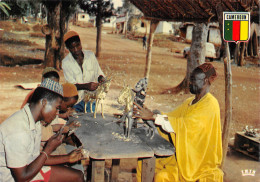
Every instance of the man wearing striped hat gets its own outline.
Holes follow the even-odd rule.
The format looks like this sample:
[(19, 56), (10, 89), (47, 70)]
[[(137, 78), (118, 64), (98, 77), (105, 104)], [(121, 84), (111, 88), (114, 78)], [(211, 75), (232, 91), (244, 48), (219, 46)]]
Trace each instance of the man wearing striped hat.
[[(64, 76), (67, 82), (75, 84), (79, 92), (79, 96), (78, 103), (73, 107), (79, 112), (84, 112), (85, 104), (83, 100), (84, 94), (84, 90), (95, 91), (101, 82), (105, 81), (104, 74), (100, 67), (98, 62), (93, 52), (92, 51), (82, 50), (82, 46), (81, 43), (80, 38), (77, 32), (73, 31), (68, 31), (64, 36), (64, 41), (67, 47), (70, 52), (62, 61), (62, 67), (64, 74)], [(87, 111), (90, 112), (90, 102), (87, 106)]]
[(81, 151), (79, 149), (74, 155), (58, 156), (53, 156), (49, 155), (61, 144), (63, 138), (61, 131), (49, 139), (42, 151), (40, 153), (41, 131), (41, 125), (40, 121), (43, 121), (47, 124), (51, 123), (58, 113), (63, 97), (63, 90), (60, 84), (50, 79), (45, 79), (35, 90), (28, 104), (5, 120), (0, 126), (0, 182), (27, 181), (31, 181), (35, 182), (42, 181), (72, 181), (70, 182), (79, 181), (84, 181), (84, 177), (81, 171), (73, 169), (60, 165), (68, 162), (72, 163), (82, 159)]

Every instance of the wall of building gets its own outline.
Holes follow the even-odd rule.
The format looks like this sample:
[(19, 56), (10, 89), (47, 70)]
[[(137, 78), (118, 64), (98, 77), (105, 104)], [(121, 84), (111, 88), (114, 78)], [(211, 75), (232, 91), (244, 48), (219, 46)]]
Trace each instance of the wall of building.
[(77, 16), (77, 21), (80, 22), (88, 22), (90, 18), (88, 14), (86, 13), (78, 13)]
[(155, 31), (155, 33), (171, 34), (174, 32), (172, 25), (172, 24), (169, 23), (165, 21), (160, 21)]

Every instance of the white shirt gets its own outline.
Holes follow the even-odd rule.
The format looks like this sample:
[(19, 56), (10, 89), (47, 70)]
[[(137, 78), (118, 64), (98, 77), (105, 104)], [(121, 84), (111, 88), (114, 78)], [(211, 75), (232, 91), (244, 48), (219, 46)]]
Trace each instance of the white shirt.
[[(75, 59), (73, 57), (71, 53), (68, 54), (62, 61), (62, 67), (66, 81), (73, 84), (79, 84), (93, 82), (98, 82), (98, 77), (101, 75), (105, 76), (104, 75), (94, 54), (92, 51), (89, 51), (83, 50), (84, 58), (82, 66), (83, 69), (83, 73), (79, 65)], [(79, 98), (78, 102), (82, 100), (84, 96), (84, 92), (85, 91), (81, 90), (77, 93), (79, 93)]]
[(13, 182), (14, 180), (11, 174), (10, 168), (18, 168), (23, 167), (29, 164), (33, 161), (38, 157), (40, 153), (41, 131), (41, 126), (40, 122), (35, 123), (31, 112), (28, 104), (26, 104), (23, 109), (19, 110), (3, 122), (0, 126), (0, 182)]

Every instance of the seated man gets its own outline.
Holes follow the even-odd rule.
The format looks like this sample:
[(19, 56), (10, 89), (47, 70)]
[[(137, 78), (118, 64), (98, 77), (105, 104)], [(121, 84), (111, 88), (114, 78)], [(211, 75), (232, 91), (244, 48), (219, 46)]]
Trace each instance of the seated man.
[[(43, 147), (50, 138), (63, 127), (64, 127), (63, 132), (65, 135), (63, 142), (60, 146), (56, 148), (56, 150), (52, 152), (52, 155), (65, 155), (71, 152), (77, 148), (78, 147), (82, 145), (80, 141), (76, 136), (74, 133), (70, 133), (74, 128), (78, 126), (73, 122), (69, 125), (64, 126), (66, 123), (69, 116), (73, 113), (71, 109), (78, 99), (78, 94), (77, 89), (75, 85), (70, 83), (66, 83), (62, 85), (63, 87), (63, 100), (60, 107), (60, 113), (63, 113), (57, 116), (65, 118), (63, 119), (56, 117), (49, 125), (45, 126), (42, 125), (42, 133), (41, 146)], [(76, 163), (72, 164), (67, 164), (70, 166), (83, 172), (84, 172), (83, 166), (80, 164), (80, 160)]]
[(73, 106), (77, 103), (78, 99), (78, 93), (77, 88), (74, 84), (68, 83), (66, 83), (62, 85), (63, 87), (63, 91), (64, 95), (63, 102), (61, 105), (59, 116), (59, 118), (68, 119), (69, 117), (70, 116), (76, 113), (74, 109), (73, 110)]
[[(84, 112), (85, 106), (85, 102), (83, 101), (84, 95), (84, 90), (95, 91), (101, 82), (105, 81), (104, 75), (93, 52), (85, 50), (82, 50), (81, 42), (78, 34), (74, 31), (68, 31), (64, 36), (64, 41), (66, 45), (70, 52), (62, 61), (62, 67), (64, 74), (64, 76), (67, 82), (75, 84), (79, 92), (79, 96), (78, 103), (73, 107), (79, 112)], [(87, 112), (90, 112), (90, 101), (87, 106)], [(93, 111), (95, 108), (93, 106)]]
[[(217, 99), (209, 92), (211, 84), (217, 76), (215, 68), (209, 63), (204, 63), (193, 70), (190, 79), (190, 92), (196, 96), (189, 98), (173, 111), (162, 115), (158, 114), (155, 114), (147, 108), (139, 106), (136, 115), (146, 120), (152, 120), (162, 128), (159, 131), (160, 135), (169, 141), (172, 141), (176, 149), (176, 155), (169, 157), (156, 159), (156, 165), (154, 181), (159, 182), (187, 182), (185, 181), (193, 182), (197, 181), (204, 182), (219, 182), (223, 181), (223, 173), (220, 167), (222, 160), (222, 144), (221, 133), (220, 110)], [(138, 181), (141, 181), (141, 163), (139, 162), (137, 171)]]
[(72, 181), (70, 182), (79, 181), (84, 181), (84, 177), (81, 171), (59, 165), (65, 163), (70, 162), (72, 163), (82, 159), (82, 155), (80, 150), (75, 151), (71, 155), (55, 156), (50, 155), (61, 143), (63, 138), (60, 132), (50, 138), (41, 152), (40, 153), (41, 131), (41, 125), (39, 121), (44, 121), (44, 123), (49, 124), (56, 116), (63, 97), (62, 86), (58, 83), (49, 79), (45, 79), (36, 89), (31, 99), (29, 104), (27, 104), (21, 109), (5, 120), (0, 126), (0, 182), (25, 181)]
[[(76, 127), (74, 122), (69, 125), (63, 126), (65, 125), (67, 121), (63, 119), (68, 119), (69, 116), (73, 113), (71, 109), (78, 99), (78, 94), (75, 84), (66, 83), (62, 85), (63, 87), (63, 96), (64, 94), (63, 100), (60, 107), (60, 112), (57, 116), (50, 124), (46, 125), (47, 126), (42, 125), (42, 139), (41, 146), (43, 147), (48, 140), (57, 132), (64, 126), (63, 132), (66, 136), (70, 130)], [(67, 153), (64, 146), (60, 145), (52, 154), (59, 155), (67, 154)], [(69, 141), (71, 142), (68, 142), (74, 146), (76, 146), (76, 144), (72, 143), (70, 139)], [(68, 138), (63, 138), (65, 139), (69, 138), (67, 137)], [(64, 117), (62, 118), (59, 117)]]

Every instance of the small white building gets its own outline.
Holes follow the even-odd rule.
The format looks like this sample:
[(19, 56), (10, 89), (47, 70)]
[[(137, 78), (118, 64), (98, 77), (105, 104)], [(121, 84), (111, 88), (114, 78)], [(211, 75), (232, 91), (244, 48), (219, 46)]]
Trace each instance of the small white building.
[(117, 17), (115, 21), (115, 25), (116, 29), (115, 32), (118, 33), (124, 33), (125, 31), (126, 22), (127, 22), (126, 16), (120, 16), (122, 17)]
[[(216, 46), (220, 46), (222, 42), (221, 36), (218, 23), (210, 23), (209, 26), (207, 42), (213, 43)], [(180, 29), (182, 32), (182, 38), (183, 36), (186, 40), (186, 42), (191, 43), (192, 39), (192, 33), (194, 25), (193, 23), (184, 23), (184, 24)]]
[(83, 22), (85, 23), (89, 22), (90, 18), (89, 14), (88, 14), (84, 12), (77, 12), (76, 15), (76, 21), (79, 22)]
[(188, 25), (186, 31), (186, 42), (187, 42), (191, 43), (192, 39), (192, 37), (193, 25)]
[(222, 42), (221, 35), (220, 31), (218, 27), (210, 27), (208, 33), (208, 42), (212, 43), (217, 46), (221, 46)]
[(106, 22), (103, 22), (102, 26), (103, 24), (103, 27), (112, 27), (110, 28), (115, 27), (116, 20), (117, 20), (116, 16), (112, 16), (108, 18), (104, 21)]
[(160, 21), (155, 31), (155, 33), (170, 34), (172, 34), (174, 31), (172, 24), (166, 21)]
[(130, 19), (128, 23), (129, 24), (128, 26), (130, 27), (131, 31), (143, 33), (147, 33), (147, 29), (148, 31), (150, 27), (150, 23), (148, 23), (148, 21), (142, 18), (137, 18), (133, 17), (135, 18)]

